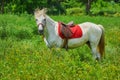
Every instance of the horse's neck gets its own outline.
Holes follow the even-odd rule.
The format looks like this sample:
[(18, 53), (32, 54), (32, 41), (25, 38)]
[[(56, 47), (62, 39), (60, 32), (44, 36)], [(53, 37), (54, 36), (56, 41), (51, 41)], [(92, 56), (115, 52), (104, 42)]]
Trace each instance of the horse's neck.
[(46, 26), (48, 25), (49, 26), (53, 25), (51, 26), (54, 26), (56, 22), (57, 21), (55, 21), (48, 16), (46, 14), (46, 21), (47, 19), (46, 23), (47, 21)]
[(56, 21), (55, 21), (48, 16), (46, 14), (46, 34), (45, 34), (47, 38), (49, 38), (55, 36), (55, 33)]
[(57, 27), (58, 29), (57, 24), (59, 23), (55, 21), (48, 16), (46, 18), (46, 24), (45, 35), (44, 39), (46, 43), (46, 44), (48, 47), (52, 47), (59, 46), (59, 48), (62, 44), (62, 38), (61, 40), (57, 34)]

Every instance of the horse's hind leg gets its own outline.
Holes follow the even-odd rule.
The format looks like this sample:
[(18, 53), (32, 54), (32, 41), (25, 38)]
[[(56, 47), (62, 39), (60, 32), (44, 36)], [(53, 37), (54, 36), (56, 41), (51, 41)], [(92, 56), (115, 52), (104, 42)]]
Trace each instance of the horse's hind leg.
[(91, 48), (94, 59), (99, 60), (101, 59), (101, 56), (97, 48), (97, 44), (96, 46), (95, 43), (90, 43)]
[(92, 42), (91, 44), (89, 40), (88, 42), (85, 43), (89, 46), (88, 47), (92, 50), (92, 53), (95, 59), (99, 60), (100, 56), (95, 45), (94, 47)]

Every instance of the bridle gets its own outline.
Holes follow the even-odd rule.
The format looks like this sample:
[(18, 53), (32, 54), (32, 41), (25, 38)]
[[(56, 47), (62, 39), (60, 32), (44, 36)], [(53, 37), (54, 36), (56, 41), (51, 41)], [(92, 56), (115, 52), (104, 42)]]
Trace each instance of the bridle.
[[(40, 23), (37, 25), (39, 27), (41, 24), (44, 29), (45, 25), (42, 23)], [(45, 23), (46, 23), (46, 22), (45, 21)]]
[[(40, 24), (43, 28), (43, 31), (46, 25), (46, 18), (45, 20), (44, 18), (45, 24), (41, 23), (38, 24), (38, 28), (39, 26)], [(44, 32), (42, 36), (42, 37), (44, 41), (45, 37)], [(48, 44), (49, 44), (49, 41), (46, 40)]]
[[(38, 25), (36, 25), (39, 27), (41, 25), (42, 28), (43, 28), (42, 32), (43, 32), (43, 34), (42, 34), (44, 38), (44, 29), (46, 25), (46, 19), (43, 19), (43, 21), (42, 22), (38, 23)], [(45, 21), (43, 22), (43, 21)]]
[[(43, 32), (46, 25), (46, 19), (43, 20), (45, 21), (43, 25), (43, 23), (39, 23), (37, 26), (39, 27), (41, 25), (43, 29)], [(42, 36), (43, 38), (44, 40), (44, 32)]]

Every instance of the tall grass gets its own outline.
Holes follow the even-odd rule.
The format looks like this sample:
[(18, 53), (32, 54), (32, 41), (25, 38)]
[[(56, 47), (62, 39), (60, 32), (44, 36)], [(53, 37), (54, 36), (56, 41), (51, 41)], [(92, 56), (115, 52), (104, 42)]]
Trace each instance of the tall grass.
[(97, 62), (92, 59), (92, 57), (90, 49), (85, 45), (75, 49), (69, 50), (68, 52), (63, 49), (48, 49), (43, 41), (42, 37), (39, 36), (37, 32), (37, 27), (33, 16), (31, 15), (23, 15), (19, 16), (15, 15), (11, 15), (5, 14), (7, 15), (0, 15), (0, 79), (3, 80), (14, 80), (18, 79), (25, 80), (31, 80), (35, 79), (40, 80), (44, 80), (42, 79), (49, 80), (119, 80), (120, 78), (120, 57), (119, 59), (120, 53), (120, 36), (119, 38), (120, 32), (120, 17), (106, 17), (98, 16), (94, 17), (86, 16), (51, 16), (54, 20), (58, 21), (62, 21), (66, 23), (72, 20), (77, 24), (88, 21), (96, 23), (101, 24), (103, 25), (105, 29), (106, 49), (106, 58), (101, 62)]

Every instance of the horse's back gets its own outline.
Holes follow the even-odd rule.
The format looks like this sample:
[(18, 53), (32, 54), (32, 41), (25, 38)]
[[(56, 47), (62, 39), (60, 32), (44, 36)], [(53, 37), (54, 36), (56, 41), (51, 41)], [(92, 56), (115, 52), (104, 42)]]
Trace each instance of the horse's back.
[[(94, 23), (89, 22), (85, 22), (80, 24), (79, 24), (82, 30), (83, 30), (83, 34), (87, 35), (89, 39), (89, 40), (94, 42), (94, 39), (95, 41), (98, 37), (99, 39), (102, 33), (102, 28), (101, 30), (102, 25), (98, 25)], [(100, 28), (100, 26), (101, 26), (101, 27)]]
[(99, 24), (100, 25), (93, 23), (89, 22), (85, 22), (80, 24), (79, 24), (81, 28), (83, 31), (96, 32), (101, 31), (101, 28), (103, 28), (103, 26)]

